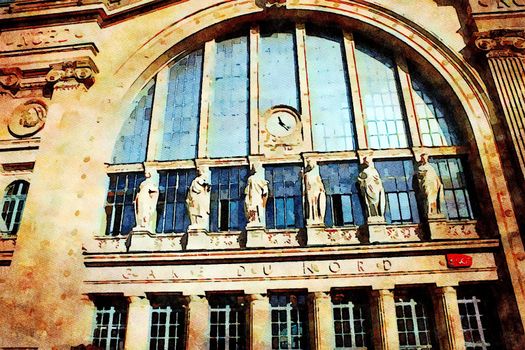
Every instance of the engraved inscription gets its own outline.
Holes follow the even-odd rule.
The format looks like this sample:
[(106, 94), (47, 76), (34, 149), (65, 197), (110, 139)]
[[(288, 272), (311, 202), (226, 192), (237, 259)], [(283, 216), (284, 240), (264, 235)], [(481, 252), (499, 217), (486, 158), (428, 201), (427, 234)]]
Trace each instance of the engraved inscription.
[(44, 29), (21, 31), (4, 32), (2, 36), (1, 48), (7, 50), (13, 50), (37, 47), (60, 45), (74, 40), (83, 38), (84, 34), (77, 30), (72, 30), (68, 28), (62, 28), (58, 29)]

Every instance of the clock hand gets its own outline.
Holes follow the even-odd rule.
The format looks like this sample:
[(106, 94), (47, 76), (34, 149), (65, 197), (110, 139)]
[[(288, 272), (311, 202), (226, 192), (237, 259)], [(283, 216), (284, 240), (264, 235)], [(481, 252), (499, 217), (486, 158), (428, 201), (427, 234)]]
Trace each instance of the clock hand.
[(290, 126), (286, 125), (282, 120), (280, 116), (278, 116), (278, 121), (279, 125), (283, 127), (284, 129), (288, 131), (289, 129), (290, 131)]

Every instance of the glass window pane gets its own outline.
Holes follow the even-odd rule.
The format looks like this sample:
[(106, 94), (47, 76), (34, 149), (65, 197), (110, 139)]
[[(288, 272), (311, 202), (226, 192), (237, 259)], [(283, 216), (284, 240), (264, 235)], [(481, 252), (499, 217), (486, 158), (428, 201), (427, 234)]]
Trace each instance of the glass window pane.
[(190, 184), (196, 175), (195, 170), (181, 170), (159, 171), (159, 200), (157, 206), (157, 232), (162, 233), (185, 232), (189, 224), (189, 219), (186, 208), (186, 194)]
[(269, 197), (266, 208), (266, 228), (299, 228), (303, 226), (302, 190), (300, 174), (301, 170), (301, 166), (267, 166), (265, 169), (265, 177), (269, 182)]
[(213, 83), (213, 97), (210, 112), (208, 135), (208, 152), (210, 157), (244, 156), (248, 154), (249, 144), (248, 139), (249, 77), (248, 40), (246, 36), (221, 41), (216, 43), (216, 52)]
[(109, 174), (110, 179), (105, 208), (106, 216), (106, 235), (114, 236), (121, 234), (128, 234), (135, 225), (134, 199), (138, 190), (140, 183), (145, 180), (144, 173), (121, 173), (119, 174)]
[(221, 167), (221, 168), (211, 168), (211, 184), (212, 182), (211, 195), (210, 226), (211, 231), (219, 231), (240, 230), (244, 228), (246, 224), (246, 220), (244, 210), (244, 191), (249, 171), (248, 167)]
[(29, 186), (29, 182), (18, 180), (8, 185), (6, 189), (1, 207), (2, 209), (0, 221), (0, 233), (16, 234), (18, 230), (22, 216), (26, 200), (27, 193)]

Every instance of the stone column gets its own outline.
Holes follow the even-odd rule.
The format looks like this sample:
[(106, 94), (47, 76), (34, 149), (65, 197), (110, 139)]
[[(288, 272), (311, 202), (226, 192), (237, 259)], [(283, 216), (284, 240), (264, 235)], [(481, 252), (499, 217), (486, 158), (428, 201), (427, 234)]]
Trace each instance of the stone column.
[(209, 332), (210, 328), (209, 317), (209, 306), (208, 301), (205, 296), (197, 295), (191, 295), (189, 297), (188, 310), (187, 308), (188, 316), (188, 327), (187, 325), (188, 332), (186, 349), (208, 349), (209, 345)]
[(144, 296), (132, 296), (128, 298), (130, 303), (129, 303), (127, 323), (126, 329), (125, 346), (125, 350), (144, 350), (149, 348), (150, 315), (150, 304), (148, 299)]
[(249, 334), (248, 349), (253, 350), (271, 349), (271, 321), (270, 306), (268, 297), (260, 294), (251, 294), (246, 298), (249, 303), (248, 320)]
[(312, 349), (321, 350), (331, 350), (335, 348), (335, 340), (334, 323), (332, 306), (330, 294), (323, 292), (316, 292), (309, 294), (309, 301), (311, 306), (310, 311), (313, 328), (313, 332), (310, 333), (311, 337)]
[(435, 288), (433, 298), (437, 330), (440, 345), (440, 349), (445, 350), (465, 349), (465, 345), (459, 310), (456, 291), (454, 287), (447, 286)]
[(372, 313), (373, 335), (374, 348), (377, 350), (395, 350), (399, 349), (399, 341), (396, 315), (396, 311), (393, 291), (385, 289), (372, 291), (371, 309)]

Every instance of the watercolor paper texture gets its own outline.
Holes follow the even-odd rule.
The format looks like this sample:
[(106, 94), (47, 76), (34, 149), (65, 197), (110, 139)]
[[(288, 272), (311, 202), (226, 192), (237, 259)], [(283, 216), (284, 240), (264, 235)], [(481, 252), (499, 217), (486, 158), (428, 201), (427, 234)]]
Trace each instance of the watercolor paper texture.
[(251, 349), (331, 350), (336, 349), (525, 349), (525, 253), (524, 249), (525, 175), (525, 0), (0, 0), (0, 349)]

